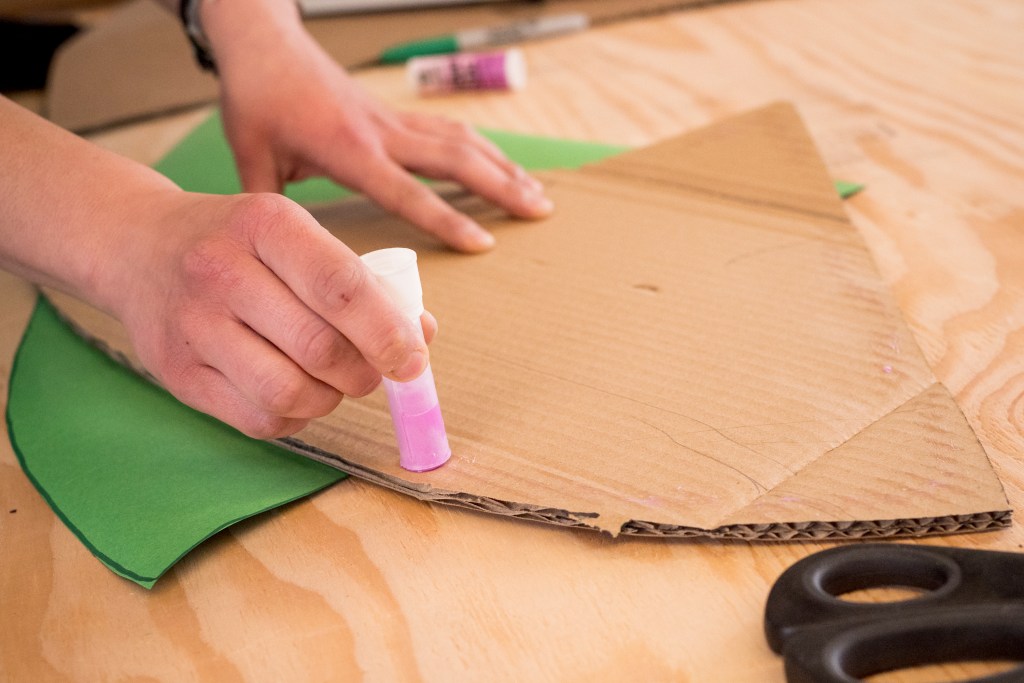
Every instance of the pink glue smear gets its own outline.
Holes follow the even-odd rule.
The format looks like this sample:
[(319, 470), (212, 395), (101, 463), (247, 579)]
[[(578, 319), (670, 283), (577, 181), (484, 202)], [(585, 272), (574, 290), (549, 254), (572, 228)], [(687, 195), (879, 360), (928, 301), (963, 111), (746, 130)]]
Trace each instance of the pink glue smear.
[(421, 376), (407, 383), (399, 383), (387, 379), (383, 381), (398, 442), (401, 467), (409, 471), (422, 472), (435, 469), (447, 462), (451, 455), (432, 373), (429, 365)]

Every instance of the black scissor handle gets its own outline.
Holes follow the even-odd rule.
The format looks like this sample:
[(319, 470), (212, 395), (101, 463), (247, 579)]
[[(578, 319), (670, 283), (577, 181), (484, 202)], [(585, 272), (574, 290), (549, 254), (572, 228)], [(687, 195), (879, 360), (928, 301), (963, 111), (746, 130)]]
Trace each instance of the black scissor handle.
[[(780, 577), (770, 593), (765, 614), (765, 633), (772, 649), (785, 655), (788, 681), (848, 682), (873, 673), (921, 664), (970, 659), (1004, 659), (1024, 661), (1024, 555), (936, 547), (887, 544), (841, 546), (798, 561)], [(839, 596), (850, 591), (885, 586), (908, 586), (928, 591), (918, 598), (894, 603), (859, 603), (842, 600)], [(983, 681), (1024, 681), (1024, 666)]]
[[(854, 683), (873, 674), (927, 664), (958, 661), (1024, 661), (1024, 605), (1009, 604), (1003, 607), (991, 606), (941, 609), (931, 614), (918, 613), (905, 618), (866, 621), (842, 630), (833, 630), (826, 627), (812, 628), (797, 632), (784, 646), (786, 676), (789, 683)], [(966, 683), (1021, 683), (1024, 679), (1024, 664), (1002, 673), (970, 680)]]

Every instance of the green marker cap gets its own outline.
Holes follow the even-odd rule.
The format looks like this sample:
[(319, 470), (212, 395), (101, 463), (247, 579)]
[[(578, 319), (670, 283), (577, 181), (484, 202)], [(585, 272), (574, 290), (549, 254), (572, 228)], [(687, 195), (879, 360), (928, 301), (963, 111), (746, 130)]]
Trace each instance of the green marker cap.
[(413, 57), (438, 54), (445, 54), (457, 52), (459, 48), (455, 34), (450, 34), (401, 44), (385, 49), (380, 56), (380, 61), (384, 63), (402, 63)]

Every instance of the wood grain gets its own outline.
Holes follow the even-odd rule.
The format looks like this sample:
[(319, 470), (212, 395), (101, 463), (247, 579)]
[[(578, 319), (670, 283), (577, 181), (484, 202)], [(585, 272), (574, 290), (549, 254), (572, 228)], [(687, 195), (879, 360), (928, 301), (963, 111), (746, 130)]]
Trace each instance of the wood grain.
[[(22, 475), (5, 440), (0, 446), (0, 678), (8, 680), (537, 680), (782, 681), (782, 667), (761, 636), (761, 616), (768, 587), (786, 567), (823, 545), (648, 541), (545, 528), (424, 504), (354, 480), (230, 530), (192, 554), (148, 593), (107, 572), (59, 523)], [(396, 68), (363, 73), (367, 87), (397, 106), (443, 113), (495, 128), (641, 145), (780, 98), (796, 102), (834, 175), (867, 183), (869, 189), (846, 203), (938, 379), (950, 389), (994, 462), (1017, 514), (1024, 510), (1024, 199), (1019, 191), (1024, 175), (1024, 56), (1024, 5), (1014, 1), (774, 0), (739, 4), (636, 21), (527, 47), (532, 82), (523, 94), (413, 100)], [(196, 120), (194, 115), (104, 137), (99, 141), (150, 163)], [(3, 381), (31, 304), (30, 289), (2, 275), (0, 359)], [(1006, 531), (929, 541), (965, 547), (1021, 550), (1024, 533), (1016, 526)], [(950, 666), (881, 677), (885, 681), (932, 681), (991, 669)]]

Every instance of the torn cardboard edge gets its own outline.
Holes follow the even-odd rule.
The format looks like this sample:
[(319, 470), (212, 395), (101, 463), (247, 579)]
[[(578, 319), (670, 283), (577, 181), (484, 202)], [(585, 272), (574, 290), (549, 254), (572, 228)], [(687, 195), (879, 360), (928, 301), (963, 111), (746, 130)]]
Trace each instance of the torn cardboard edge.
[[(947, 389), (936, 381), (858, 232), (847, 220), (820, 157), (791, 105), (774, 105), (575, 171), (550, 172), (545, 176), (559, 211), (542, 226), (516, 225), (479, 206), (470, 212), (499, 234), (499, 250), (473, 258), (450, 255), (363, 200), (314, 209), (315, 217), (358, 253), (389, 244), (417, 245), (430, 308), (448, 328), (431, 346), (454, 456), (446, 468), (415, 476), (397, 468), (389, 416), (380, 396), (352, 401), (279, 444), (285, 448), (418, 499), (557, 525), (627, 535), (755, 540), (830, 540), (951, 534), (1006, 528), (1013, 515), (986, 453)], [(54, 306), (85, 336), (138, 371), (122, 328), (87, 306), (57, 299)], [(603, 337), (591, 357), (577, 327), (611, 311), (642, 337)], [(642, 352), (624, 358), (604, 348), (632, 349), (639, 340), (678, 355), (669, 365)], [(566, 342), (585, 356), (583, 365), (562, 362)], [(636, 286), (654, 273), (660, 286), (657, 296)], [(545, 262), (569, 258), (571, 268), (552, 274)], [(497, 367), (479, 364), (482, 351)]]
[(385, 475), (291, 437), (274, 441), (290, 450), (369, 482), (428, 503), (435, 503), (532, 522), (538, 522), (564, 527), (606, 532), (614, 537), (619, 535), (672, 538), (706, 538), (722, 540), (770, 541), (854, 540), (868, 538), (898, 538), (982, 532), (1008, 528), (1012, 523), (1012, 509), (935, 517), (857, 521), (810, 521), (738, 524), (725, 525), (710, 529), (638, 520), (627, 520), (617, 531), (592, 523), (599, 517), (599, 513), (562, 510), (478, 496), (466, 493), (438, 490)]

